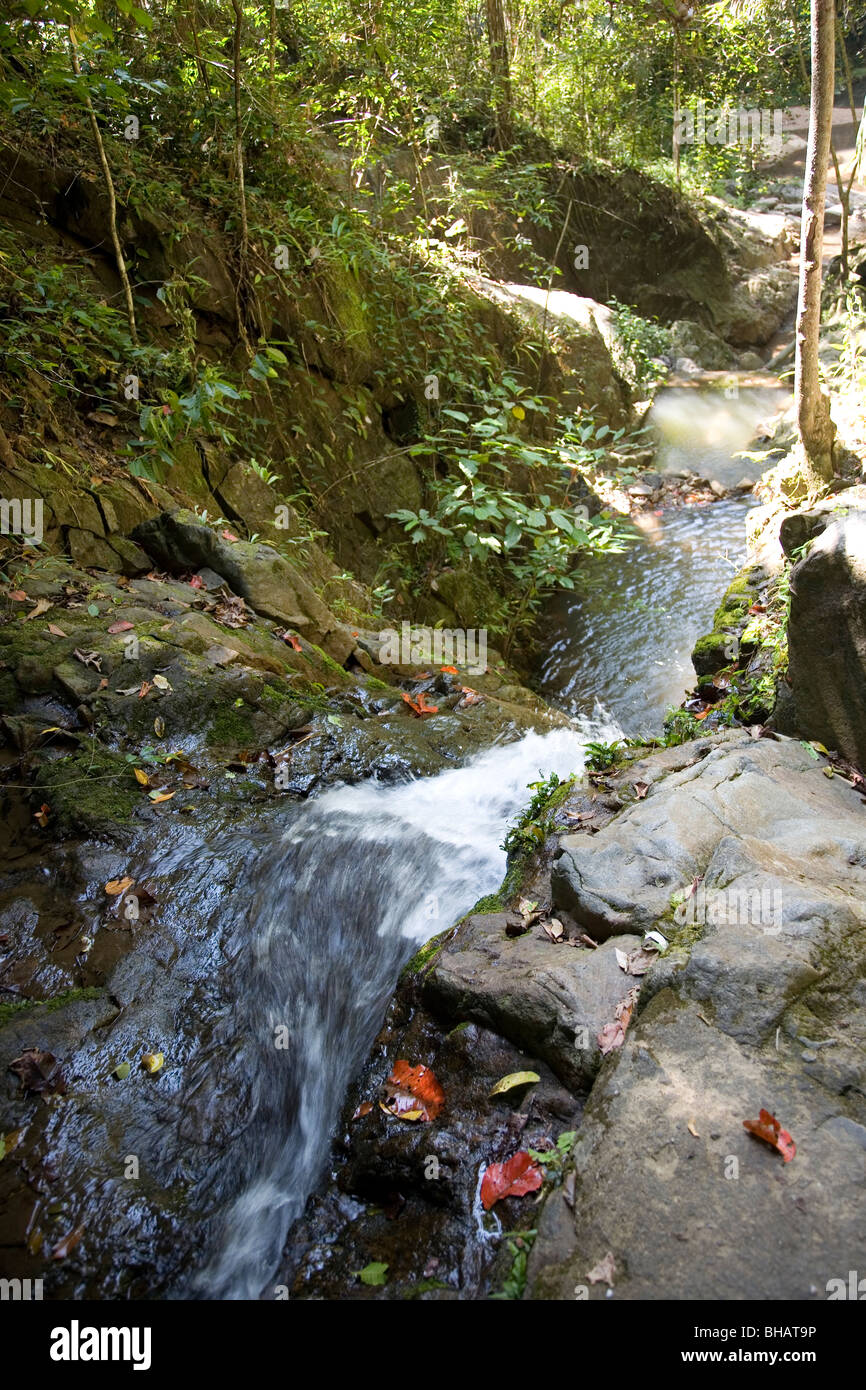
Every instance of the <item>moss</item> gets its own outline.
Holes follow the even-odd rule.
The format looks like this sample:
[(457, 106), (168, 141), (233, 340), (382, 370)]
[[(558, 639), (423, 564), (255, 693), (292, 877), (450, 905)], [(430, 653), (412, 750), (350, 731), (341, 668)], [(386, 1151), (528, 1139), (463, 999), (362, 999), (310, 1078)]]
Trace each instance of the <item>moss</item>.
[(43, 764), (35, 784), (37, 793), (50, 807), (49, 829), (82, 829), (93, 832), (130, 822), (141, 799), (140, 790), (134, 778), (132, 768), (126, 758), (94, 744), (76, 753)]
[(429, 939), (410, 960), (404, 967), (401, 973), (401, 979), (409, 978), (416, 975), (430, 965), (442, 949), (455, 929), (451, 927)]
[(207, 746), (230, 747), (238, 748), (251, 744), (254, 740), (254, 732), (249, 713), (245, 707), (238, 707), (234, 704), (224, 706), (218, 709), (206, 734)]
[(36, 1000), (26, 999), (0, 1005), (0, 1028), (14, 1020), (16, 1016), (39, 1009), (47, 1013), (55, 1012), (79, 1000), (92, 1000), (102, 998), (105, 993), (104, 988), (90, 986), (71, 989), (46, 1000)]

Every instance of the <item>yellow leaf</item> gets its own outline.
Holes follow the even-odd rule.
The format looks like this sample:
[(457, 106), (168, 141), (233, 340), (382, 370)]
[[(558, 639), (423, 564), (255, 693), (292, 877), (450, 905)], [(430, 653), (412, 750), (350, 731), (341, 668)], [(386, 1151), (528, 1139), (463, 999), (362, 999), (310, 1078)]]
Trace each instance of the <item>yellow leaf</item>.
[(525, 410), (519, 405), (514, 405), (511, 412), (514, 417), (519, 420), (523, 420), (525, 417)]
[(158, 1052), (156, 1053), (144, 1053), (141, 1059), (141, 1064), (148, 1073), (153, 1074), (159, 1071), (165, 1063), (164, 1053)]
[(540, 1077), (538, 1073), (531, 1071), (522, 1071), (506, 1075), (497, 1082), (490, 1092), (490, 1096), (501, 1094), (521, 1085), (540, 1082)]
[(135, 882), (132, 877), (127, 876), (121, 879), (109, 881), (104, 886), (105, 892), (113, 897), (125, 892)]
[(135, 768), (134, 771), (135, 778), (140, 785), (145, 786), (149, 786), (149, 775), (141, 769)]
[(156, 795), (151, 794), (151, 801), (154, 805), (171, 799), (175, 794), (175, 792), (164, 792)]

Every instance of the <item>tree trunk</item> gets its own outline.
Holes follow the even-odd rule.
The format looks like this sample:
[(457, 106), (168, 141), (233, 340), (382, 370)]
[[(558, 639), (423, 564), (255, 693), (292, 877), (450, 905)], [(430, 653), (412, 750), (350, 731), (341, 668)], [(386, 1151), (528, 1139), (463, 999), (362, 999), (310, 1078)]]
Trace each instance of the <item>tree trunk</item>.
[(487, 26), (496, 120), (497, 138), (500, 148), (505, 149), (510, 145), (512, 132), (510, 62), (507, 30), (502, 0), (486, 0)]
[(833, 478), (833, 428), (827, 399), (820, 389), (818, 352), (821, 310), (823, 234), (827, 167), (834, 100), (835, 38), (835, 0), (811, 0), (811, 57), (812, 63), (810, 116), (802, 215), (795, 369), (795, 398), (799, 435), (804, 457), (805, 471), (826, 482)]
[[(109, 226), (118, 274), (121, 282), (131, 340), (135, 346), (138, 342), (133, 297), (125, 260), (117, 228), (116, 199), (112, 175), (97, 119), (89, 93), (85, 92), (85, 104), (104, 179), (109, 206)], [(75, 30), (70, 26), (69, 37), (72, 69), (76, 77), (80, 79), (81, 73)]]

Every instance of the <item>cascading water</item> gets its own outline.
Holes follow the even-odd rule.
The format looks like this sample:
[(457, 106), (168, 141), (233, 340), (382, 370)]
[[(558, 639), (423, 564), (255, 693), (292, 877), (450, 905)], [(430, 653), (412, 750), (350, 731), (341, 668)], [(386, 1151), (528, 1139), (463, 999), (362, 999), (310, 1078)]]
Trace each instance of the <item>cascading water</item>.
[[(256, 836), (227, 836), (214, 852), (240, 867), (234, 891), (239, 915), (227, 952), (232, 962), (231, 993), (223, 992), (214, 1035), (188, 1067), (189, 1093), (218, 1068), (221, 1048), (241, 1051), (248, 1072), (249, 1092), (241, 1100), (225, 1167), (213, 1183), (215, 1218), (208, 1229), (202, 1264), (176, 1291), (180, 1296), (227, 1298), (270, 1296), (286, 1235), (327, 1166), (331, 1133), (352, 1076), (359, 1070), (386, 1010), (399, 970), (418, 945), (449, 926), (501, 882), (506, 864), (502, 844), (507, 823), (526, 804), (528, 784), (540, 775), (580, 771), (586, 741), (614, 739), (651, 724), (657, 729), (666, 704), (679, 702), (687, 682), (688, 649), (707, 621), (742, 552), (747, 501), (735, 500), (652, 518), (650, 532), (625, 556), (601, 557), (585, 566), (581, 600), (564, 604), (542, 671), (542, 690), (575, 716), (575, 728), (495, 746), (465, 765), (437, 776), (398, 785), (376, 782), (333, 788), (314, 801), (286, 809), (282, 824)], [(183, 865), (162, 863), (176, 876)]]
[(255, 880), (233, 983), (241, 1018), (234, 1021), (235, 1032), (251, 1035), (251, 1116), (242, 1136), (241, 1189), (218, 1223), (213, 1249), (186, 1295), (222, 1298), (258, 1298), (275, 1271), (289, 1224), (299, 1215), (328, 1158), (329, 1136), (350, 1080), (360, 1066), (384, 1014), (400, 968), (422, 942), (449, 926), (501, 881), (506, 864), (501, 845), (508, 821), (526, 804), (528, 783), (553, 771), (565, 776), (582, 768), (585, 741), (618, 737), (614, 723), (582, 720), (577, 729), (527, 735), (516, 742), (488, 750), (464, 766), (430, 778), (399, 785), (365, 784), (335, 788), (288, 816), (283, 830), (245, 856)]

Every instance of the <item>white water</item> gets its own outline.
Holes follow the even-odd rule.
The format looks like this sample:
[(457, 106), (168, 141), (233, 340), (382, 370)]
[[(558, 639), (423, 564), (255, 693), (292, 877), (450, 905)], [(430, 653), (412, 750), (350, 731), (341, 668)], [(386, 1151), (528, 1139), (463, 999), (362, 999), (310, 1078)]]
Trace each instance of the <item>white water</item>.
[[(299, 809), (273, 844), (255, 855), (256, 898), (239, 979), (239, 1004), (259, 1044), (251, 1083), (258, 1103), (244, 1137), (243, 1188), (223, 1218), (211, 1257), (189, 1292), (208, 1298), (255, 1298), (268, 1293), (288, 1231), (327, 1163), (330, 1136), (349, 1083), (363, 1062), (383, 1017), (400, 968), (422, 942), (453, 924), (476, 900), (499, 887), (506, 866), (501, 847), (507, 825), (529, 801), (528, 784), (555, 771), (563, 777), (582, 769), (586, 741), (620, 737), (618, 725), (603, 716), (578, 720), (575, 729), (528, 735), (514, 743), (490, 749), (463, 766), (431, 778), (398, 785), (371, 782), (335, 788)], [(277, 1048), (274, 1029), (287, 1028), (287, 1047)]]

